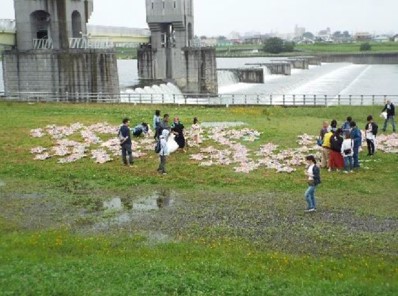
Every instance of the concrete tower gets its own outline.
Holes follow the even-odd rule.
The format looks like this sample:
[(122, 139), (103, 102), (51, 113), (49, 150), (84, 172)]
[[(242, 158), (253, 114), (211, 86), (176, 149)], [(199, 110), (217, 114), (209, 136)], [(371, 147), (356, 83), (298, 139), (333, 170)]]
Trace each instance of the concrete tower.
[(112, 48), (95, 48), (88, 42), (86, 25), (93, 10), (93, 0), (14, 0), (17, 35), (16, 49), (5, 52), (3, 57), (4, 65), (5, 88), (6, 94), (33, 92), (41, 92), (55, 94), (61, 96), (66, 94), (70, 97), (79, 93), (119, 93), (119, 85), (117, 71), (116, 57)]
[(218, 91), (215, 52), (214, 48), (204, 48), (196, 47), (193, 41), (194, 35), (194, 23), (193, 0), (146, 0), (147, 22), (151, 32), (151, 40), (150, 44), (143, 46), (138, 52), (138, 68), (139, 74), (142, 79), (154, 80), (173, 81), (184, 93), (205, 93), (216, 94)]

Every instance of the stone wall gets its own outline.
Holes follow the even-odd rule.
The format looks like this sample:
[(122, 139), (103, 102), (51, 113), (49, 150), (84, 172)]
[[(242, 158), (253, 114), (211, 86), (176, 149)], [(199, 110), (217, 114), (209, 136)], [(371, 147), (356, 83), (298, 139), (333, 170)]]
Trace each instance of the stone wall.
[(101, 50), (70, 50), (54, 51), (32, 51), (28, 52), (10, 51), (3, 52), (3, 65), (5, 93), (32, 92), (42, 92), (55, 94), (76, 93), (104, 93), (117, 94), (120, 92), (116, 57), (114, 53)]
[(398, 53), (361, 53), (357, 54), (339, 54), (321, 55), (322, 62), (328, 63), (343, 62), (348, 62), (356, 64), (398, 64)]

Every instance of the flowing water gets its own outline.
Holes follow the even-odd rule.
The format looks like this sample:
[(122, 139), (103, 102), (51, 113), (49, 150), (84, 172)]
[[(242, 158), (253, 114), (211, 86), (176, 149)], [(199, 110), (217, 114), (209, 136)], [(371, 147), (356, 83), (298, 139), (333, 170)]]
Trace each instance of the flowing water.
[[(229, 71), (218, 71), (219, 89), (219, 94), (266, 95), (272, 94), (275, 95), (290, 94), (301, 95), (326, 95), (330, 96), (347, 95), (387, 95), (398, 96), (398, 65), (357, 65), (349, 63), (325, 63), (320, 66), (310, 66), (309, 70), (292, 69), (292, 75), (288, 76), (282, 75), (270, 75), (266, 68), (264, 74), (265, 82), (262, 84), (257, 84), (239, 83), (235, 74)], [(179, 89), (170, 83), (137, 89), (133, 90), (132, 87), (138, 83), (137, 60), (118, 60), (119, 80), (122, 93), (134, 95), (145, 94), (153, 94), (155, 98), (159, 99), (163, 96), (164, 99), (169, 99), (176, 95), (181, 95)], [(272, 58), (217, 58), (217, 68), (238, 68), (245, 67), (245, 63), (263, 63), (270, 62)], [(0, 63), (0, 91), (4, 91), (2, 67), (2, 63)]]

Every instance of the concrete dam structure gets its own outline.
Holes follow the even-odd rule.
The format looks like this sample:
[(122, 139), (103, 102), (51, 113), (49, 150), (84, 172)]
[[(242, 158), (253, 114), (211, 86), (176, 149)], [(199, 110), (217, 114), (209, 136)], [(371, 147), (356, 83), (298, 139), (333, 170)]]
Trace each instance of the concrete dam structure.
[(112, 48), (93, 48), (87, 46), (87, 31), (86, 24), (93, 10), (93, 0), (76, 1), (72, 0), (39, 0), (35, 1), (23, 0), (15, 0), (16, 33), (16, 49), (4, 52), (3, 57), (3, 64), (5, 91), (7, 96), (15, 93), (36, 92), (51, 93), (55, 95), (62, 95), (66, 93), (76, 94), (101, 93), (119, 94), (119, 83), (116, 56)]
[(204, 93), (209, 94), (218, 94), (216, 56), (214, 48), (203, 48), (195, 46), (194, 41), (194, 23), (193, 0), (146, 0), (146, 6), (147, 20), (151, 33), (150, 43), (142, 46), (138, 51), (138, 71), (140, 79), (149, 83), (157, 81), (172, 82), (180, 88), (183, 93), (200, 94)]

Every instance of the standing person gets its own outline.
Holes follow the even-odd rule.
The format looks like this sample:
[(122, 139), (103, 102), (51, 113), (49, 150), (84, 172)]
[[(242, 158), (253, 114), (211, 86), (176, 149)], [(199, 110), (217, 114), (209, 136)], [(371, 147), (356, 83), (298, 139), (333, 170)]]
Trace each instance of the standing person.
[(194, 117), (193, 121), (193, 125), (191, 127), (193, 140), (195, 144), (199, 145), (202, 142), (201, 139), (200, 135), (202, 131), (197, 117)]
[(341, 150), (342, 144), (344, 140), (342, 136), (342, 129), (340, 128), (336, 130), (336, 131), (331, 138), (331, 147), (329, 163), (329, 171), (333, 170), (337, 170), (343, 169), (344, 165), (344, 160), (342, 155), (341, 154)]
[(130, 124), (130, 120), (128, 118), (124, 118), (122, 122), (123, 123), (119, 131), (119, 138), (121, 139), (121, 143), (120, 143), (122, 150), (122, 158), (124, 165), (129, 166), (133, 165), (132, 148), (132, 144), (129, 125)]
[(358, 169), (360, 168), (359, 159), (359, 148), (361, 147), (362, 143), (362, 136), (361, 132), (357, 126), (355, 121), (350, 122), (351, 130), (350, 136), (353, 141), (353, 167), (354, 169)]
[(372, 114), (367, 117), (367, 123), (365, 127), (365, 131), (366, 139), (368, 150), (368, 156), (373, 156), (375, 152), (376, 138), (378, 126), (377, 125), (373, 120)]
[(185, 149), (185, 144), (184, 129), (184, 125), (180, 122), (178, 117), (175, 117), (172, 126), (171, 124), (171, 128), (172, 132), (177, 136), (175, 136), (175, 140), (177, 143), (181, 151), (185, 152), (184, 147)]
[(168, 154), (169, 156), (169, 151), (167, 145), (167, 143), (169, 135), (169, 131), (166, 129), (165, 128), (162, 132), (162, 133), (159, 138), (161, 149), (159, 153), (160, 161), (157, 171), (162, 174), (165, 175), (167, 174), (166, 169), (166, 161)]
[(328, 131), (329, 125), (328, 121), (323, 121), (322, 128), (320, 131), (320, 133), (319, 137), (317, 141), (317, 144), (322, 147), (323, 143), (324, 136)]
[(322, 146), (321, 168), (330, 168), (329, 165), (330, 154), (331, 146), (331, 137), (334, 135), (329, 126), (328, 131), (324, 136)]
[(160, 125), (161, 120), (160, 116), (161, 114), (160, 110), (156, 110), (154, 115), (153, 118), (153, 128), (155, 132), (154, 138), (157, 139), (158, 139), (159, 135), (157, 133), (158, 129)]
[(346, 134), (346, 135), (341, 147), (341, 153), (343, 157), (344, 161), (344, 172), (347, 173), (352, 172), (353, 166), (353, 156), (354, 144), (352, 139), (351, 138), (350, 134)]
[(387, 100), (387, 102), (385, 106), (382, 111), (382, 112), (386, 111), (387, 113), (387, 117), (385, 120), (383, 128), (383, 132), (385, 132), (386, 131), (388, 122), (391, 121), (392, 126), (394, 134), (396, 131), (396, 127), (394, 119), (395, 119), (395, 107), (391, 100)]
[(332, 132), (336, 132), (337, 130), (337, 122), (334, 118), (331, 122), (330, 126), (332, 131)]
[(307, 207), (306, 212), (312, 212), (316, 211), (316, 207), (315, 194), (316, 188), (321, 182), (320, 174), (320, 170), (316, 163), (315, 157), (312, 155), (306, 157), (307, 167), (305, 173), (308, 178), (308, 187), (305, 193), (305, 197), (307, 202)]
[(352, 122), (352, 117), (350, 116), (348, 116), (346, 120), (342, 126), (343, 136), (345, 138), (347, 134), (350, 134), (351, 127), (350, 126), (351, 120)]
[(162, 131), (165, 129), (169, 131), (170, 133), (171, 129), (169, 123), (169, 114), (164, 114), (163, 119), (164, 120), (161, 120), (157, 129), (157, 132), (159, 136), (162, 135)]

